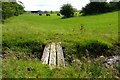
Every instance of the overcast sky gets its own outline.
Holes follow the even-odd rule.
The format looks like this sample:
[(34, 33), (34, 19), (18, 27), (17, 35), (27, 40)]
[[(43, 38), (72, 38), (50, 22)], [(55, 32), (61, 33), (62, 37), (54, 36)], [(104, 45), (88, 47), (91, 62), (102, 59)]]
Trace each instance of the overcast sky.
[[(79, 10), (83, 7), (88, 3), (89, 3), (89, 0), (16, 0), (18, 1), (22, 1), (24, 3), (25, 9), (25, 10), (29, 11), (34, 10), (40, 10), (45, 11), (43, 10), (52, 11), (50, 10), (55, 11), (59, 11), (61, 6), (64, 4), (69, 3), (75, 8), (78, 10)], [(106, 0), (108, 1), (110, 0)]]

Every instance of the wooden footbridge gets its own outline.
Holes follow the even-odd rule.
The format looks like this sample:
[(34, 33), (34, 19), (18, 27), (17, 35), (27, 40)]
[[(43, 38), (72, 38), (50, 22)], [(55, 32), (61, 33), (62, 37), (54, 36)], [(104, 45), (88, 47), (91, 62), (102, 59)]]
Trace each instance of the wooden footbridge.
[(65, 62), (62, 48), (61, 43), (62, 42), (54, 43), (56, 42), (51, 42), (53, 43), (48, 43), (50, 44), (46, 45), (42, 56), (42, 60), (41, 58), (43, 64), (48, 64), (49, 65), (51, 69), (53, 69), (57, 67), (60, 68), (61, 67), (65, 67)]

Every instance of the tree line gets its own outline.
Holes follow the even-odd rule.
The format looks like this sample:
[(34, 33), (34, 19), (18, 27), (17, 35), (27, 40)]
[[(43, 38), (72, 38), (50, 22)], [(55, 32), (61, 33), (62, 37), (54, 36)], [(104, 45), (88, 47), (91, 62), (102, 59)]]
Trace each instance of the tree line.
[[(88, 3), (85, 7), (84, 6), (80, 12), (80, 15), (84, 16), (87, 15), (91, 15), (104, 13), (109, 12), (116, 11), (120, 10), (120, 0), (119, 2), (115, 2), (114, 0), (108, 3), (109, 2), (93, 2), (90, 0), (92, 2)], [(76, 10), (76, 9), (73, 8), (71, 4), (65, 4), (61, 7), (60, 12), (63, 16), (64, 14), (64, 17), (68, 18), (69, 17), (73, 17)]]
[(106, 2), (91, 2), (84, 7), (82, 9), (80, 12), (81, 15), (90, 15), (104, 13), (109, 12), (116, 11), (120, 10), (120, 1), (118, 2), (108, 2), (110, 3)]
[(17, 16), (24, 13), (25, 11), (24, 12), (24, 7), (16, 2), (1, 2), (2, 4), (2, 18), (3, 20), (13, 16)]

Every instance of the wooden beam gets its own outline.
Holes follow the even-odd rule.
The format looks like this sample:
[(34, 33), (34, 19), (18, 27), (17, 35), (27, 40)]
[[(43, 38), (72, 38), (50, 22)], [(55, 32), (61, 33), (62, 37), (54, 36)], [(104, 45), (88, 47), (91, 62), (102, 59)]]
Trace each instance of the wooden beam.
[(60, 42), (58, 43), (57, 44), (57, 63), (58, 67), (65, 67), (65, 64), (63, 52), (61, 44), (61, 42)]
[(50, 56), (49, 65), (51, 69), (55, 68), (56, 66), (56, 52), (55, 43), (53, 41), (51, 44), (50, 52)]
[(50, 48), (50, 44), (49, 43), (47, 47), (46, 45), (43, 53), (42, 59), (41, 59), (43, 64), (48, 64), (49, 58), (50, 51), (49, 53)]
[(42, 57), (42, 59), (41, 59), (43, 64), (48, 64), (49, 65), (51, 69), (53, 69), (57, 67), (61, 68), (59, 67), (65, 67), (65, 63), (63, 51), (62, 49), (61, 42), (60, 42), (56, 44), (53, 42), (51, 43), (46, 46), (45, 47)]

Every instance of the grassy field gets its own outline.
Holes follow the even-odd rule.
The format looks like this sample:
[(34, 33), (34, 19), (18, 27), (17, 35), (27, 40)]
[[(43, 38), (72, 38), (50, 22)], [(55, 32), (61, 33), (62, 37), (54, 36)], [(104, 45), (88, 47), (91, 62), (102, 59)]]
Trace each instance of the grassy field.
[[(57, 16), (56, 14), (52, 14), (48, 17), (44, 15), (40, 16), (36, 14), (24, 14), (17, 17), (12, 17), (6, 20), (2, 28), (2, 37), (3, 51), (7, 51), (5, 52), (8, 53), (8, 57), (3, 60), (3, 71), (3, 77), (12, 77), (16, 74), (15, 78), (16, 77), (113, 77), (114, 74), (109, 70), (109, 74), (108, 75), (107, 70), (97, 65), (96, 66), (94, 65), (92, 61), (89, 63), (90, 59), (85, 59), (86, 61), (87, 62), (81, 61), (82, 65), (80, 65), (84, 67), (84, 71), (82, 68), (78, 68), (81, 66), (71, 66), (64, 69), (60, 69), (50, 70), (47, 65), (43, 65), (41, 64), (39, 59), (35, 57), (31, 59), (32, 54), (42, 53), (44, 47), (43, 46), (48, 43), (52, 41), (56, 42), (61, 41), (63, 46), (68, 51), (64, 51), (67, 53), (65, 54), (72, 54), (72, 52), (78, 53), (72, 49), (72, 45), (74, 45), (77, 43), (81, 45), (85, 45), (91, 41), (98, 41), (107, 45), (110, 46), (118, 40), (118, 12), (110, 12), (112, 13), (107, 13), (98, 15), (88, 16), (77, 16), (70, 18), (62, 19), (62, 16)], [(27, 55), (28, 53), (29, 57), (24, 57), (23, 58), (23, 54)], [(83, 29), (81, 31), (81, 25), (83, 25)], [(87, 64), (93, 64), (89, 67)], [(96, 67), (97, 67), (96, 70), (92, 70)], [(28, 74), (27, 76), (26, 74), (26, 69)], [(18, 59), (18, 53), (20, 59)], [(30, 70), (28, 69), (30, 66)], [(40, 70), (42, 69), (43, 71)]]
[[(35, 14), (25, 14), (18, 17), (13, 17), (7, 20), (5, 24), (3, 26), (3, 41), (9, 40), (9, 42), (13, 42), (13, 39), (15, 43), (27, 40), (33, 40), (42, 41), (46, 43), (47, 42), (52, 41), (50, 40), (60, 41), (64, 42), (66, 40), (71, 41), (75, 41), (84, 42), (88, 40), (95, 39), (111, 44), (113, 42), (117, 40), (118, 34), (117, 36), (118, 30), (118, 12), (112, 12), (114, 13), (100, 14), (102, 15), (89, 16), (85, 16), (75, 17), (67, 19), (60, 19), (62, 18), (55, 15), (57, 14), (51, 14), (51, 16), (49, 17), (44, 16), (46, 15), (40, 16), (39, 16)], [(83, 25), (85, 30), (80, 30), (82, 24)]]

